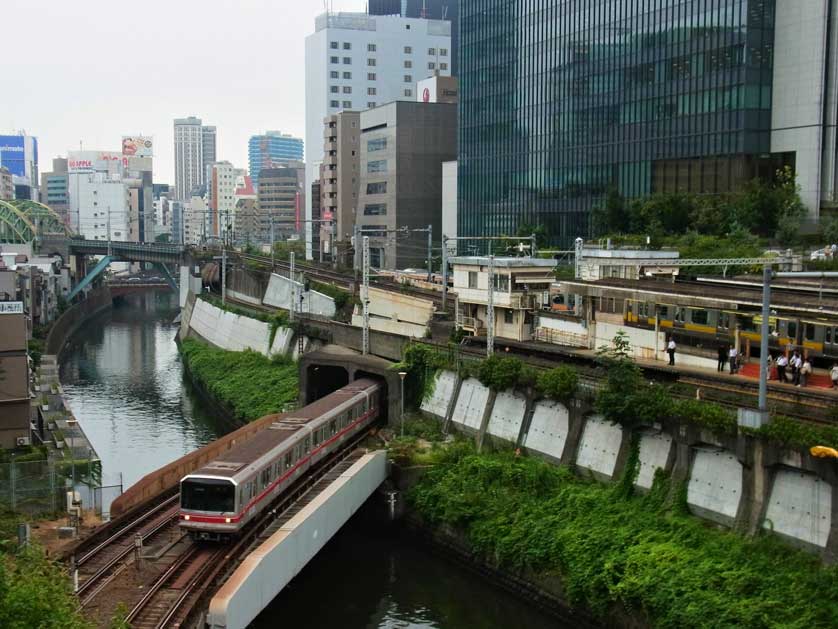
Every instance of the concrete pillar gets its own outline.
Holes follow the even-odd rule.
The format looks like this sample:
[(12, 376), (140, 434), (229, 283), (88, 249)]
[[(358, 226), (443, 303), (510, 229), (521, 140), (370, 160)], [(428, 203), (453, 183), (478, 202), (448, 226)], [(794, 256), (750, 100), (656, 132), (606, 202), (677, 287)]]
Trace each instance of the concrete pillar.
[(522, 422), (520, 428), (518, 437), (516, 443), (516, 447), (523, 447), (532, 422), (535, 409), (535, 399), (531, 391), (527, 391), (526, 404)]
[(564, 449), (560, 463), (563, 465), (571, 465), (575, 463), (577, 455), (577, 451), (579, 447), (587, 415), (590, 409), (583, 406), (580, 400), (573, 400), (568, 407), (568, 433)]
[(482, 448), (487, 430), (489, 421), (491, 417), (497, 395), (496, 391), (490, 390), (481, 422), (480, 428), (476, 437), (476, 446), (478, 452), (482, 451)]
[[(748, 525), (749, 534), (754, 535), (760, 532), (770, 498), (773, 482), (773, 474), (771, 468), (766, 464), (765, 447), (763, 441), (758, 439), (752, 439), (751, 446), (753, 450), (752, 463), (753, 473), (750, 514)], [(743, 478), (749, 478), (746, 474)]]
[(188, 266), (179, 266), (179, 304), (180, 308), (184, 308), (188, 297), (190, 285), (189, 278), (190, 280), (190, 271)]
[(838, 563), (838, 483), (832, 482), (832, 495), (831, 518), (830, 531), (827, 543), (826, 548), (823, 552), (823, 557), (826, 562), (832, 564)]
[(447, 406), (445, 417), (443, 419), (443, 433), (448, 434), (450, 430), (451, 422), (456, 403), (459, 396), (463, 380), (458, 371), (457, 373), (453, 392)]
[[(745, 534), (749, 532), (753, 520), (758, 519), (761, 513), (761, 506), (763, 501), (762, 492), (757, 490), (757, 485), (764, 486), (764, 478), (757, 472), (754, 457), (748, 455), (748, 444), (756, 450), (762, 446), (755, 443), (747, 444), (748, 439), (740, 437), (737, 447), (737, 458), (742, 465), (742, 484), (739, 504), (734, 524), (735, 529)], [(759, 502), (760, 506), (754, 515), (754, 502)], [(761, 468), (761, 455), (759, 459)]]

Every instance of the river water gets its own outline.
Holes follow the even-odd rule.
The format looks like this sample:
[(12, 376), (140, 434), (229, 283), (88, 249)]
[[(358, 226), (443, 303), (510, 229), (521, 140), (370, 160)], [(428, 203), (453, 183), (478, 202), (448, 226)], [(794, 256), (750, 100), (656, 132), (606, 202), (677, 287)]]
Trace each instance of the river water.
[[(193, 392), (184, 376), (174, 339), (178, 327), (171, 322), (177, 313), (175, 297), (168, 293), (151, 293), (131, 297), (86, 324), (74, 337), (61, 362), (61, 380), (69, 405), (102, 460), (104, 479), (112, 482), (121, 475), (125, 488), (152, 471), (231, 430)], [(468, 571), (417, 546), (393, 528), (375, 524), (369, 515), (351, 521), (253, 623), (257, 629), (285, 626), (352, 629), (395, 628), (438, 629), (504, 629), (516, 626), (532, 629), (557, 629), (558, 621), (497, 588)]]

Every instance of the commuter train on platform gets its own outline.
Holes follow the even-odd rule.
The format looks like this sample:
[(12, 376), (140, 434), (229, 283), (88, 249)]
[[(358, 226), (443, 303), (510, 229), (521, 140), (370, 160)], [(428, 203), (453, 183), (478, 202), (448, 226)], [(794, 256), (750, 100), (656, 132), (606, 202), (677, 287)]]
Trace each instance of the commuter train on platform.
[(235, 537), (255, 518), (266, 509), (306, 472), (367, 429), (379, 417), (382, 400), (382, 386), (372, 379), (359, 379), (299, 410), (287, 414), (247, 441), (232, 448), (203, 467), (181, 479), (179, 526), (195, 540), (227, 541)]

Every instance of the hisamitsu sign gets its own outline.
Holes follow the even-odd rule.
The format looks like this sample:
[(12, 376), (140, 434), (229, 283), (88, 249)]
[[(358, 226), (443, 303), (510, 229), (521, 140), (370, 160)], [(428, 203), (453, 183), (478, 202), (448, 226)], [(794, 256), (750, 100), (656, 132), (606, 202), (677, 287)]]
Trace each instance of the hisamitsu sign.
[(23, 302), (0, 302), (0, 314), (23, 314)]

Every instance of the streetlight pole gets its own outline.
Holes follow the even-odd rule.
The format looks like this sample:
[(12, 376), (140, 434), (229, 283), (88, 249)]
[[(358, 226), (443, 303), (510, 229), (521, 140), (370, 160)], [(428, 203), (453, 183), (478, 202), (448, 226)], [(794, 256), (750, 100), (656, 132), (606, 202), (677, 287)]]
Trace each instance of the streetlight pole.
[(404, 437), (404, 383), (407, 372), (403, 371), (398, 372), (400, 379), (400, 413), (401, 433), (401, 437)]

